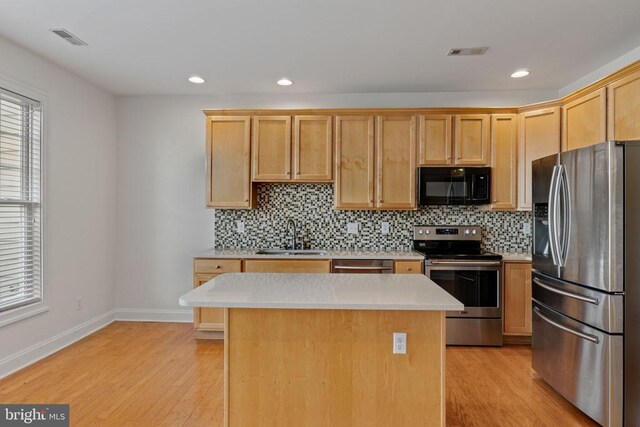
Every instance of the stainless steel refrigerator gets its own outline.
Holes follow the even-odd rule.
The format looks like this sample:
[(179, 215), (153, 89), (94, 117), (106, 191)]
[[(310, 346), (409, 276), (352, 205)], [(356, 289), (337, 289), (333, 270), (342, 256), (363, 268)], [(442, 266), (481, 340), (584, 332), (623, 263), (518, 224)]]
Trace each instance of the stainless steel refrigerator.
[(532, 367), (545, 381), (594, 420), (605, 426), (640, 426), (640, 141), (612, 141), (543, 158), (533, 162), (533, 208), (534, 222), (532, 298), (533, 310)]

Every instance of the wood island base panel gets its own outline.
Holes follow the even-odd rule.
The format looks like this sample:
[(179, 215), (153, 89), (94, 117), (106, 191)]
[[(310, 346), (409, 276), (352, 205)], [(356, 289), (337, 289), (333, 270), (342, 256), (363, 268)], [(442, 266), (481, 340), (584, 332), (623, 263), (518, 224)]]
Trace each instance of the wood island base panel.
[[(305, 309), (259, 309), (231, 308), (225, 310), (228, 337), (225, 341), (225, 426), (274, 426), (278, 425), (367, 426), (445, 426), (445, 420), (445, 332), (444, 311), (340, 310)], [(407, 354), (393, 354), (393, 332), (407, 332)]]

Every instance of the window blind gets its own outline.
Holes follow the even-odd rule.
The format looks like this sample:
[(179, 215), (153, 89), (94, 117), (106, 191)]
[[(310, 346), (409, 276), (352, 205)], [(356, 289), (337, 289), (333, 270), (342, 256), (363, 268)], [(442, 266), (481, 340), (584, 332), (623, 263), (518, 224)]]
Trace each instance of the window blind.
[(41, 103), (0, 88), (0, 312), (41, 301), (43, 296), (41, 270), (41, 116)]

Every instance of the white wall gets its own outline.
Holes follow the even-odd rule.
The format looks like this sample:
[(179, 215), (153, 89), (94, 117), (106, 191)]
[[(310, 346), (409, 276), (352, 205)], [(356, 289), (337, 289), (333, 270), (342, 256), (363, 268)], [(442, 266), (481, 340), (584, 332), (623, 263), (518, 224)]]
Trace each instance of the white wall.
[(586, 75), (559, 89), (559, 96), (563, 97), (611, 74), (639, 60), (640, 60), (640, 47), (638, 47), (621, 56)]
[[(47, 100), (43, 143), (45, 172), (44, 177), (44, 284), (50, 311), (0, 328), (0, 376), (14, 369), (31, 356), (48, 351), (67, 338), (84, 333), (98, 323), (85, 324), (103, 315), (99, 322), (109, 317), (114, 305), (116, 212), (115, 208), (116, 114), (114, 97), (84, 80), (28, 51), (0, 36), (0, 86), (24, 87), (44, 94)], [(76, 297), (83, 297), (83, 309), (76, 310)], [(14, 358), (19, 352), (24, 358)]]
[(118, 99), (117, 198), (118, 222), (116, 296), (116, 310), (120, 318), (175, 319), (189, 320), (191, 312), (178, 306), (178, 297), (192, 287), (192, 254), (213, 246), (213, 211), (204, 208), (205, 180), (205, 122), (202, 110), (209, 108), (298, 108), (482, 106), (513, 106), (553, 99), (558, 95), (554, 90), (533, 92), (468, 92), (401, 94), (345, 94), (272, 96), (184, 96), (122, 97)]

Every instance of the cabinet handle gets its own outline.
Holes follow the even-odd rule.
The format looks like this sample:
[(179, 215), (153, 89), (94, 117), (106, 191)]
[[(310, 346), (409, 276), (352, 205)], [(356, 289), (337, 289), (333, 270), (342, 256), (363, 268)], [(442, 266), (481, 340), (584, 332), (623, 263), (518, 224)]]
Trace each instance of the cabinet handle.
[(249, 199), (245, 199), (245, 202), (249, 202)]
[(457, 156), (457, 159), (461, 159), (461, 156)]
[(216, 269), (220, 269), (222, 267), (220, 265), (216, 265), (215, 267)]
[(495, 199), (491, 202), (495, 204), (496, 202), (497, 204), (497, 199), (496, 201)]
[(447, 156), (446, 160), (447, 158), (447, 160), (451, 160), (451, 156)]
[(410, 271), (413, 269), (411, 267), (407, 267), (406, 270), (406, 271)]

